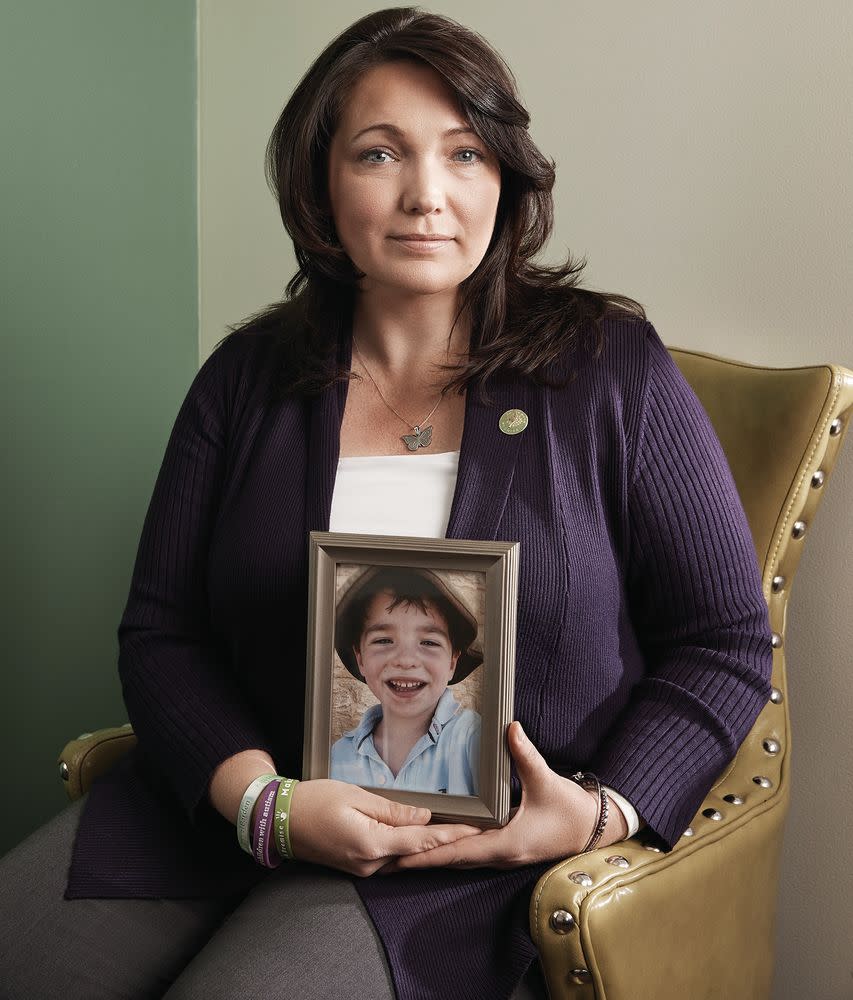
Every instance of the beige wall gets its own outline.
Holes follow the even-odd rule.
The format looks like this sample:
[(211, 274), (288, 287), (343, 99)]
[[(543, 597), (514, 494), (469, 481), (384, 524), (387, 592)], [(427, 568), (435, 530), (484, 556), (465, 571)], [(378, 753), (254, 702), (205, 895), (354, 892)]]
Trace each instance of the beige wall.
[[(771, 364), (790, 365), (830, 360), (853, 367), (853, 311), (847, 286), (853, 269), (851, 184), (853, 96), (852, 24), (850, 0), (722, 2), (713, 5), (660, 0), (587, 4), (535, 0), (503, 7), (484, 0), (461, 0), (432, 6), (483, 32), (508, 58), (533, 116), (532, 133), (558, 166), (556, 235), (547, 256), (557, 258), (566, 246), (588, 256), (587, 284), (629, 293), (643, 301), (665, 342)], [(847, 831), (853, 828), (853, 752), (848, 734), (853, 705), (851, 582), (853, 535), (849, 527), (853, 488), (853, 439), (848, 441), (802, 561), (790, 608), (788, 650), (795, 747), (793, 793), (780, 894), (776, 1000), (813, 1000), (850, 996), (853, 898)], [(200, 356), (204, 357), (228, 324), (279, 296), (295, 265), (262, 174), (263, 147), (277, 114), (300, 75), (332, 35), (376, 5), (339, 0), (301, 5), (263, 0), (200, 0)]]

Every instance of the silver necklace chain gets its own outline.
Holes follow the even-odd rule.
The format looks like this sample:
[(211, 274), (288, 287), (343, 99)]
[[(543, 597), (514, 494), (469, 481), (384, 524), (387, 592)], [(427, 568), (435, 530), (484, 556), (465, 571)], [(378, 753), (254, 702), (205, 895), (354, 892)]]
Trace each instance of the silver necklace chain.
[(438, 401), (427, 416), (419, 423), (413, 424), (404, 417), (388, 402), (368, 368), (359, 350), (354, 336), (352, 340), (354, 350), (361, 364), (383, 403), (390, 411), (412, 429), (412, 435), (401, 435), (401, 439), (405, 442), (410, 451), (415, 451), (419, 448), (425, 448), (431, 443), (433, 426), (425, 426), (436, 411), (444, 396), (440, 395)]

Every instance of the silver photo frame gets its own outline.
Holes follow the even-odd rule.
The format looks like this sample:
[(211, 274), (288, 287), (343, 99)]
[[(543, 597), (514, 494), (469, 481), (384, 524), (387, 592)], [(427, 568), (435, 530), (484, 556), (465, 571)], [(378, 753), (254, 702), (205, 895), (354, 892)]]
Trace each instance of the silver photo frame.
[[(345, 591), (374, 576), (384, 580), (389, 573), (400, 572), (436, 580), (457, 606), (465, 608), (467, 622), (476, 621), (476, 636), (468, 650), (470, 673), (459, 681), (451, 680), (459, 707), (480, 714), (479, 758), (473, 795), (390, 786), (399, 772), (387, 763), (389, 778), (359, 785), (392, 800), (429, 808), (435, 821), (468, 823), (485, 829), (504, 826), (510, 818), (510, 759), (505, 732), (513, 717), (513, 704), (519, 543), (370, 535), (330, 532), (309, 533), (309, 602), (303, 775), (306, 779), (331, 778), (332, 745), (359, 723), (367, 725), (366, 704), (379, 704), (355, 666), (354, 657), (345, 653), (342, 659), (335, 647), (343, 632), (345, 609), (338, 623), (338, 607), (346, 609)], [(382, 717), (381, 705), (372, 711)]]

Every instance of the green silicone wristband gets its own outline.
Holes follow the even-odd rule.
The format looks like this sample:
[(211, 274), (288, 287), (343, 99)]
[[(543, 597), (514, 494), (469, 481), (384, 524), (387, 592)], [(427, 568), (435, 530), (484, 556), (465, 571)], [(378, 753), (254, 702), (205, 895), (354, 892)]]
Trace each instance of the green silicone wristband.
[(294, 860), (290, 836), (289, 826), (291, 809), (291, 799), (295, 786), (299, 783), (298, 779), (292, 779), (288, 778), (281, 781), (277, 795), (274, 818), (275, 847), (283, 860)]

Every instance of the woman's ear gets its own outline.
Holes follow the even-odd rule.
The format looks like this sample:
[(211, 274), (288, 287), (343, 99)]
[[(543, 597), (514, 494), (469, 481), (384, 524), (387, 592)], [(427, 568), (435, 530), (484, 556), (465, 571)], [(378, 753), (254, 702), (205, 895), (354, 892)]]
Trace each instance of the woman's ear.
[(340, 240), (337, 234), (333, 217), (329, 213), (326, 225), (326, 238), (329, 243), (334, 246), (340, 246)]

